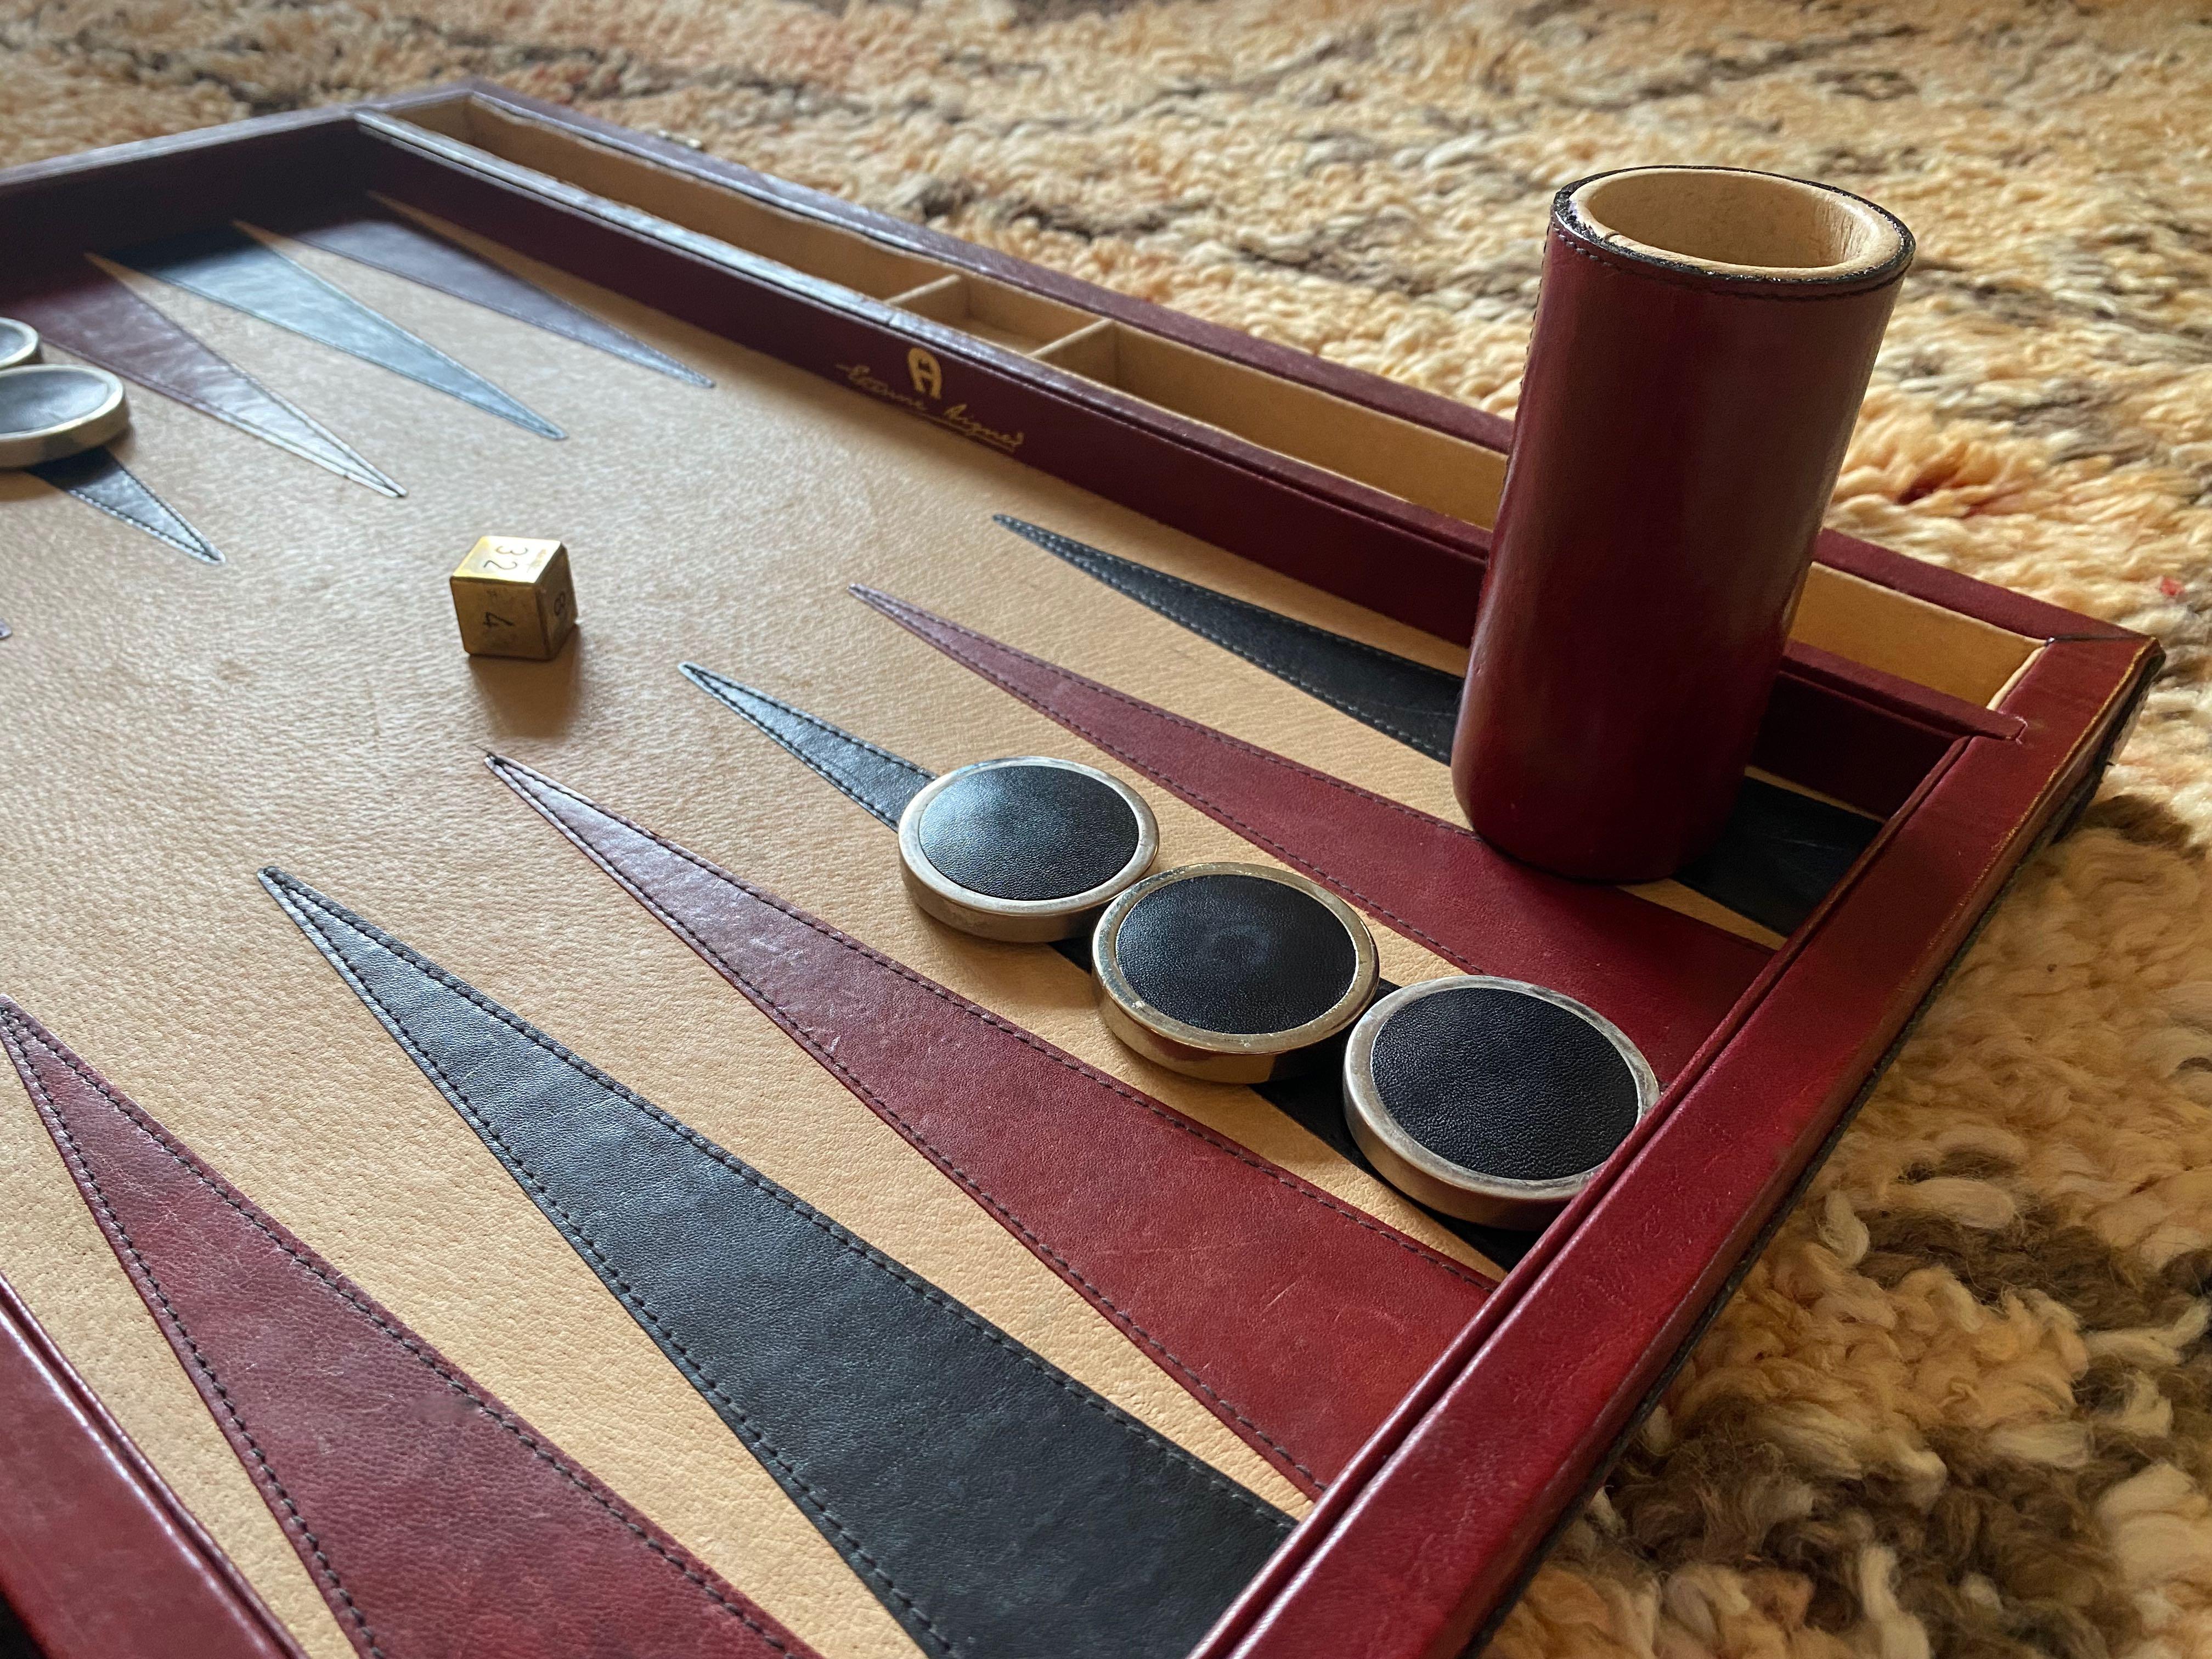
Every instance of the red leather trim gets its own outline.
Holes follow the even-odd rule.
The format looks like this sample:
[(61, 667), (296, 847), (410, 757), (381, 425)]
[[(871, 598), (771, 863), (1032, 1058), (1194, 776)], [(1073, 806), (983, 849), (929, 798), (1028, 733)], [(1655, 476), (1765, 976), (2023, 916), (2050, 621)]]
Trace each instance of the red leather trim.
[(1165, 1372), (1307, 1492), (1321, 1491), (1474, 1315), (1490, 1287), (1467, 1269), (796, 908), (520, 764), (494, 757), (491, 769), (853, 1092), (1087, 1299)]
[(1753, 764), (1886, 819), (1909, 799), (1961, 734), (1901, 718), (1892, 709), (1833, 686), (1820, 686), (1786, 672), (1778, 678), (1769, 699), (1753, 755)]
[(541, 1659), (548, 1653), (799, 1659), (811, 1651), (604, 1486), (206, 1166), (16, 1006), (0, 997), (0, 1036), (94, 1218), (355, 1646), (364, 1655), (466, 1651), (478, 1659)]
[(347, 107), (291, 112), (88, 151), (0, 171), (0, 222), (10, 248), (53, 249), (69, 253), (180, 232), (299, 199), (319, 199), (337, 191), (357, 190), (362, 153), (357, 119)]
[(1916, 723), (1949, 737), (1976, 736), (2009, 741), (2021, 736), (2027, 724), (2017, 713), (1986, 708), (1803, 642), (1792, 642), (1789, 651), (1798, 677), (1806, 684), (1860, 702), (1898, 724)]
[(1577, 996), (1620, 1025), (1643, 1050), (1663, 1082), (1680, 1071), (1769, 960), (1759, 946), (1616, 890), (1553, 878), (1510, 860), (1463, 830), (1167, 712), (888, 596), (856, 587), (858, 596), (966, 666), (1139, 771), (1384, 923), (1468, 971), (1526, 979)]
[(10, 1285), (0, 1281), (0, 1468), (6, 1471), (7, 1497), (0, 1504), (0, 1592), (47, 1659), (120, 1659), (159, 1654), (166, 1659), (299, 1659), (301, 1651), (58, 1350)]
[(1656, 1389), (1806, 1172), (2026, 851), (2095, 765), (2100, 744), (2158, 656), (2149, 641), (2126, 639), (2058, 644), (2031, 666), (2009, 704), (2027, 717), (2030, 735), (2017, 744), (1960, 743), (1849, 882), (1778, 962), (1776, 975), (1705, 1064), (1680, 1082), (1492, 1299), (1423, 1390), (1411, 1396), (1197, 1651), (1193, 1659), (1303, 1659), (1312, 1652), (1358, 1653), (1373, 1659), (1449, 1659), (1506, 1601), (1534, 1553)]

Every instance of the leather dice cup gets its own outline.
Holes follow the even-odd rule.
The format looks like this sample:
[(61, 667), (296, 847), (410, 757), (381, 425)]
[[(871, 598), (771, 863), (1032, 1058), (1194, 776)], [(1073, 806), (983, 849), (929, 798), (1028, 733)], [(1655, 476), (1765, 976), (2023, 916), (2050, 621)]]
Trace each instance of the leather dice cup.
[(1624, 883), (1668, 877), (1712, 844), (1739, 789), (1838, 468), (1913, 242), (1905, 225), (1875, 204), (1826, 185), (1729, 168), (1650, 167), (1601, 174), (1562, 189), (1553, 205), (1538, 310), (1454, 745), (1454, 787), (1473, 827), (1502, 851), (1568, 876)]

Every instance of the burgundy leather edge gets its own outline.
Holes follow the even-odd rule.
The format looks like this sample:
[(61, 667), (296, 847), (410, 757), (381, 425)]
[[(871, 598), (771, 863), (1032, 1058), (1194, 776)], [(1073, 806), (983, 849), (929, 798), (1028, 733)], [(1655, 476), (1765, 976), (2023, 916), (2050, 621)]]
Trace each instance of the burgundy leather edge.
[(1797, 678), (1856, 698), (1901, 720), (1931, 725), (1952, 736), (1978, 736), (2008, 741), (2019, 738), (2026, 724), (2019, 715), (1984, 707), (1803, 642), (1793, 641), (1788, 649), (1791, 668)]
[(269, 141), (289, 143), (303, 131), (317, 128), (343, 129), (354, 124), (351, 108), (341, 105), (283, 112), (91, 149), (16, 165), (0, 171), (0, 203), (23, 191), (48, 187), (79, 178), (110, 173), (119, 168), (134, 168), (217, 149), (228, 149)]
[(10, 1284), (0, 1278), (0, 1447), (4, 1447), (9, 1497), (0, 1506), (0, 1591), (47, 1659), (118, 1659), (158, 1653), (173, 1659), (301, 1659), (296, 1644), (60, 1352)]
[[(1485, 410), (1146, 301), (857, 204), (830, 193), (773, 177), (684, 145), (477, 79), (460, 84), (471, 96), (522, 115), (568, 127), (618, 150), (720, 183), (740, 193), (815, 218), (836, 222), (889, 245), (1028, 289), (1158, 335), (1322, 389), (1347, 400), (1503, 453), (1510, 442), (1510, 422)], [(372, 100), (371, 107), (394, 108), (397, 104)]]
[(325, 194), (355, 186), (362, 153), (351, 111), (342, 107), (285, 113), (0, 170), (0, 246), (93, 249), (179, 232), (242, 214), (249, 205)]
[(1753, 757), (1753, 765), (1844, 802), (1880, 818), (1888, 818), (1910, 799), (1960, 733), (1898, 715), (1894, 711), (1790, 672), (1778, 677), (1765, 713)]
[[(1008, 283), (1304, 384), (1504, 453), (1510, 446), (1512, 422), (1506, 417), (1145, 301), (859, 204), (825, 191), (785, 181), (682, 144), (505, 88), (489, 81), (473, 79), (429, 93), (407, 94), (373, 101), (369, 106), (398, 110), (453, 97), (471, 97), (582, 132), (618, 150), (727, 185), (749, 197), (856, 229), (874, 240)], [(2132, 637), (2127, 630), (1832, 530), (1821, 532), (1815, 554), (1820, 562), (2033, 638)]]
[[(1849, 882), (1777, 959), (1768, 990), (1675, 1090), (1492, 1297), (1425, 1386), (1378, 1433), (1192, 1658), (1282, 1659), (1314, 1651), (1358, 1651), (1371, 1659), (1442, 1659), (1458, 1651), (1503, 1606), (1539, 1548), (1728, 1285), (1746, 1255), (2033, 843), (2087, 777), (2160, 655), (2150, 641), (2120, 638), (2060, 643), (2044, 653), (2016, 689), (2029, 732), (2018, 744), (1959, 743)], [(1739, 1203), (1713, 1190), (1732, 1170), (1759, 1182)], [(1918, 926), (1932, 892), (1947, 908), (1933, 934)], [(1625, 1272), (1641, 1297), (1660, 1291), (1657, 1306), (1621, 1297)], [(1585, 1314), (1595, 1303), (1615, 1316), (1595, 1328)], [(1798, 1091), (1778, 1098), (1773, 1083), (1796, 1074)], [(1749, 1153), (1762, 1143), (1771, 1152), (1763, 1176)], [(1548, 1410), (1532, 1420), (1524, 1404), (1540, 1393)], [(1494, 1432), (1507, 1419), (1523, 1425), (1513, 1437)]]

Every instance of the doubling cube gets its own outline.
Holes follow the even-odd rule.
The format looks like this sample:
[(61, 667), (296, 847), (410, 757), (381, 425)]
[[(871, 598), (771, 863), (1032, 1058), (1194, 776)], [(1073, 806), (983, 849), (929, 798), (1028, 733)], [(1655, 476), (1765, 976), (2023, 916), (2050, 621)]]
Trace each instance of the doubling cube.
[(576, 610), (567, 550), (558, 540), (489, 536), (479, 539), (450, 576), (450, 588), (465, 650), (472, 654), (548, 660), (558, 653), (576, 621)]

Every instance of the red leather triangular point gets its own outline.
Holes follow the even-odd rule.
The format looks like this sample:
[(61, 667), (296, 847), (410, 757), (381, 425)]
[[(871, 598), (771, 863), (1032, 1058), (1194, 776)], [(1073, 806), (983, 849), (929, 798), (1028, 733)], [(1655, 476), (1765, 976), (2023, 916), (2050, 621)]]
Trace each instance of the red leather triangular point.
[(1120, 1329), (1166, 1373), (1305, 1491), (1325, 1487), (1475, 1312), (1491, 1288), (1486, 1279), (1203, 1126), (811, 916), (519, 763), (493, 757), (490, 768)]
[(810, 1650), (240, 1193), (12, 1002), (0, 997), (0, 1037), (100, 1226), (354, 1644), (365, 1655), (439, 1653), (501, 1659), (586, 1653), (608, 1659), (811, 1659)]

